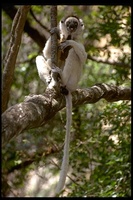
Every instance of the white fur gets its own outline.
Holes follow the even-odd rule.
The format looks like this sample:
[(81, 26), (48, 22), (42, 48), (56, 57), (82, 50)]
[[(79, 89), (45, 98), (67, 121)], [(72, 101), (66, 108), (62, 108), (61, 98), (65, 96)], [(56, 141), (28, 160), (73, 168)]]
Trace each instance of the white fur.
[[(60, 193), (64, 187), (65, 182), (67, 174), (69, 163), (69, 153), (70, 133), (70, 129), (72, 121), (72, 103), (71, 92), (76, 90), (79, 81), (82, 73), (82, 68), (87, 58), (87, 55), (85, 51), (84, 46), (80, 43), (79, 42), (79, 36), (83, 35), (81, 34), (84, 28), (83, 21), (72, 16), (73, 17), (69, 17), (64, 21), (62, 20), (59, 24), (59, 28), (61, 41), (65, 41), (59, 44), (62, 51), (67, 47), (69, 46), (73, 47), (69, 50), (68, 56), (64, 62), (63, 61), (63, 65), (60, 65), (58, 69), (56, 66), (54, 70), (51, 69), (51, 38), (47, 41), (45, 46), (43, 50), (43, 54), (46, 59), (46, 61), (42, 56), (38, 56), (36, 59), (36, 63), (38, 71), (38, 73), (42, 81), (46, 81), (50, 80), (49, 75), (51, 70), (59, 73), (61, 77), (62, 84), (65, 86), (68, 91), (68, 95), (65, 96), (66, 98), (67, 120), (66, 125), (66, 133), (64, 150), (64, 154), (61, 168), (60, 177), (56, 190), (56, 194)], [(77, 28), (75, 31), (70, 33), (66, 27), (66, 22), (69, 20), (75, 20), (78, 24)], [(67, 41), (67, 37), (71, 34), (71, 39)], [(54, 81), (50, 81), (53, 83), (52, 86), (54, 85)], [(52, 75), (51, 78), (52, 80)]]

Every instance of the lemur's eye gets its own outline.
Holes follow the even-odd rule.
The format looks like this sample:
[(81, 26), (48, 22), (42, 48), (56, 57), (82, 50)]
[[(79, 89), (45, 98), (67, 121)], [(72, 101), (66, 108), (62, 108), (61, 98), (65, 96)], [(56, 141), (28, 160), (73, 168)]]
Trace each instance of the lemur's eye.
[(74, 22), (74, 25), (77, 26), (79, 24), (76, 22)]
[(69, 28), (70, 22), (69, 20), (66, 24), (67, 28), (68, 26)]

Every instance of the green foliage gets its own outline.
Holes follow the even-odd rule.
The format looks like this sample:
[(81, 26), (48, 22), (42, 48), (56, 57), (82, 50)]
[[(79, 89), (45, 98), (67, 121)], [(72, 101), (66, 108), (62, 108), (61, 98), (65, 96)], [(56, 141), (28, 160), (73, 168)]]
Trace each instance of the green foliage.
[[(85, 128), (80, 134), (80, 140), (76, 139), (73, 147), (70, 152), (71, 152), (71, 165), (73, 169), (76, 181), (69, 185), (73, 192), (68, 195), (70, 196), (93, 197), (129, 197), (131, 194), (131, 126), (130, 121), (131, 113), (130, 107), (127, 102), (123, 102), (119, 103), (115, 103), (109, 104), (104, 108), (104, 110), (98, 113), (95, 109), (90, 119), (82, 118), (81, 126)], [(90, 175), (90, 179), (86, 178)], [(88, 121), (89, 125), (85, 122)], [(88, 112), (91, 112), (89, 108)], [(77, 148), (74, 148), (76, 144)], [(88, 114), (86, 110), (85, 113)]]
[[(104, 99), (94, 104), (83, 105), (73, 109), (73, 121), (71, 134), (70, 155), (70, 175), (71, 179), (66, 186), (67, 196), (74, 197), (127, 197), (131, 196), (131, 126), (131, 108), (129, 102), (120, 101), (113, 103), (108, 103)], [(82, 77), (80, 83), (80, 88), (87, 88), (92, 86), (97, 83), (106, 83), (120, 85), (130, 85), (131, 73), (130, 67), (131, 61), (131, 54), (130, 50), (131, 44), (131, 8), (128, 6), (58, 6), (58, 21), (65, 15), (73, 13), (82, 18), (85, 24), (85, 30), (83, 36), (83, 42), (89, 57), (84, 68)], [(33, 191), (30, 187), (30, 196), (36, 197), (39, 196), (50, 196), (52, 191), (47, 174), (52, 173), (51, 178), (55, 177), (59, 171), (56, 165), (50, 164), (52, 159), (57, 159), (61, 162), (62, 156), (62, 152), (57, 154), (51, 153), (48, 157), (44, 154), (50, 152), (51, 147), (62, 147), (65, 134), (65, 121), (66, 117), (65, 108), (44, 126), (32, 130), (26, 131), (12, 141), (7, 146), (2, 152), (3, 196), (28, 196), (26, 189), (29, 183), (30, 176), (30, 172), (34, 172), (39, 170), (40, 166), (45, 166), (48, 172), (43, 174)], [(9, 106), (13, 105), (24, 100), (25, 96), (31, 94), (40, 94), (44, 92), (46, 87), (43, 82), (39, 79), (35, 63), (35, 57), (41, 53), (39, 48), (35, 42), (24, 32), (16, 64), (14, 75), (14, 79), (10, 93), (10, 97)], [(30, 25), (34, 27), (47, 37), (49, 35), (48, 30), (50, 27), (50, 6), (45, 6), (33, 5), (32, 10), (35, 16), (47, 29), (42, 28), (29, 12), (28, 18)], [(11, 21), (3, 11), (2, 14), (2, 57), (5, 57), (9, 44), (11, 25)], [(112, 48), (120, 51), (112, 54), (110, 50)], [(43, 189), (43, 184), (49, 186), (48, 191)], [(103, 61), (101, 62), (96, 58), (99, 58)], [(36, 174), (39, 178), (39, 173)]]
[[(99, 69), (100, 72), (101, 70), (100, 78), (103, 79), (106, 72), (106, 76), (107, 80), (112, 81), (112, 80), (116, 82), (116, 84), (124, 84), (124, 82), (129, 83), (130, 81), (130, 76), (131, 72), (129, 67), (131, 63), (131, 56), (130, 52), (131, 38), (131, 26), (130, 22), (131, 18), (131, 7), (125, 6), (94, 6), (94, 7), (89, 14), (84, 17), (85, 24), (86, 26), (86, 31), (85, 36), (86, 40), (85, 45), (86, 43), (86, 49), (89, 55), (92, 56), (100, 57), (104, 64), (99, 64), (94, 62), (94, 66), (90, 60), (88, 60), (87, 66), (91, 66), (90, 67), (88, 67), (95, 70), (95, 66), (96, 64)], [(115, 63), (112, 68), (112, 66), (107, 65), (106, 60), (111, 60), (111, 62)], [(94, 76), (97, 74), (95, 73), (91, 75)], [(119, 67), (119, 63), (121, 63), (121, 67)], [(128, 67), (125, 66), (127, 63)], [(102, 67), (100, 71), (100, 67), (102, 66)]]

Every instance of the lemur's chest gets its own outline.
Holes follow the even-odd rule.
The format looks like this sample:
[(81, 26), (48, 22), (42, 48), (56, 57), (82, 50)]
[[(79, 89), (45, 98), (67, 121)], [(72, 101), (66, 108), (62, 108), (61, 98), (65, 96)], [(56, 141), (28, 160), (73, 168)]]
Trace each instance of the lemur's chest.
[[(63, 51), (59, 49), (58, 52), (58, 57), (61, 61), (65, 61), (68, 56), (69, 50), (73, 47), (69, 46), (67, 47), (63, 50)], [(60, 39), (60, 42), (67, 41), (65, 40), (70, 40), (71, 39), (71, 35), (68, 35), (67, 39), (64, 38), (64, 37)]]

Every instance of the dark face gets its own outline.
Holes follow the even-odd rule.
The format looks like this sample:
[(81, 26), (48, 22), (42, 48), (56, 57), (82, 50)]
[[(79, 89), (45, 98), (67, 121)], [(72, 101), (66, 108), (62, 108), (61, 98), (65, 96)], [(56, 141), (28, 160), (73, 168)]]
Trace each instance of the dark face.
[(69, 18), (68, 18), (65, 22), (68, 32), (71, 33), (76, 31), (78, 26), (78, 20), (75, 18), (71, 17)]

